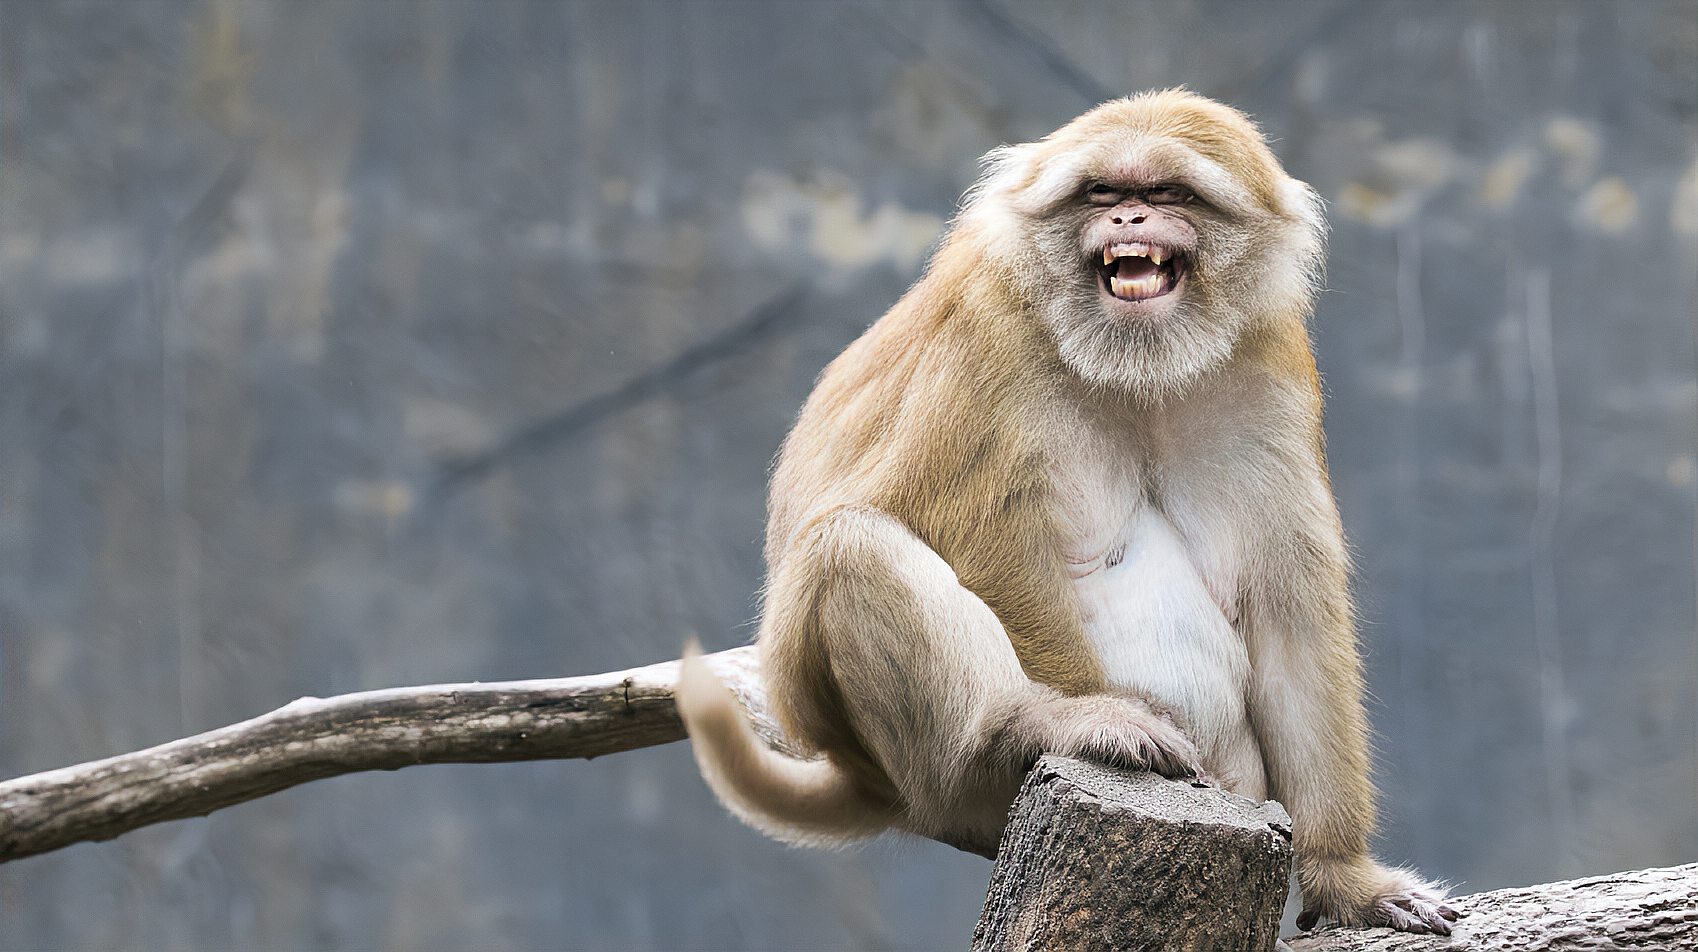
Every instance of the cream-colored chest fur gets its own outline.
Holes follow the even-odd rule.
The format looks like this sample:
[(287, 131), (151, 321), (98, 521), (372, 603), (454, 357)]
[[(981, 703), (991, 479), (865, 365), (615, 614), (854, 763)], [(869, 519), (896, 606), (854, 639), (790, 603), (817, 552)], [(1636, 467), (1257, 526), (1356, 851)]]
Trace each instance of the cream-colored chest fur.
[(1261, 766), (1245, 708), (1251, 665), (1235, 616), (1248, 543), (1242, 527), (1242, 500), (1233, 500), (1233, 461), (1214, 457), (1222, 449), (1216, 434), (1196, 433), (1193, 439), (1177, 439), (1174, 419), (1092, 415), (1076, 422), (1055, 461), (1054, 484), (1060, 509), (1061, 545), (1086, 636), (1112, 684), (1148, 697), (1174, 710), (1198, 746), (1206, 766), (1240, 791), (1254, 793), (1262, 787)]

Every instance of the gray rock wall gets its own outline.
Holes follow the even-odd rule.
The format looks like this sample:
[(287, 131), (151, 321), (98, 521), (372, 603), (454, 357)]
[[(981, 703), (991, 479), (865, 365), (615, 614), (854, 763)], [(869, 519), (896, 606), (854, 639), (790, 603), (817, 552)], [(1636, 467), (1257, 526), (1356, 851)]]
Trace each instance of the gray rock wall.
[[(687, 634), (724, 648), (750, 635), (766, 466), (817, 371), (908, 285), (987, 148), (1042, 134), (1103, 97), (1180, 82), (1254, 112), (1292, 171), (1322, 191), (1333, 223), (1330, 287), (1315, 321), (1336, 486), (1357, 554), (1383, 801), (1383, 854), (1477, 889), (1692, 860), (1698, 853), (1698, 366), (1698, 3), (1258, 3), (330, 2), (10, 2), (0, 12), (0, 775), (16, 775), (147, 745), (313, 695), (408, 683), (585, 673), (672, 657)], [(581, 763), (427, 769), (326, 781), (215, 815), (0, 867), (0, 946), (72, 948), (941, 948), (967, 945), (990, 867), (931, 843), (883, 842), (843, 855), (796, 852), (763, 841), (713, 805), (682, 746)]]

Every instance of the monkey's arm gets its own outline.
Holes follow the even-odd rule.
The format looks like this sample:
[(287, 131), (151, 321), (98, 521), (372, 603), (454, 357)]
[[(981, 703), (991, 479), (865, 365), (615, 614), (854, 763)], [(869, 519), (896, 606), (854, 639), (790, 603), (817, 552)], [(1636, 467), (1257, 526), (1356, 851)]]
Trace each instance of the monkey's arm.
[[(1041, 753), (1057, 753), (1180, 776), (1195, 772), (1196, 753), (1181, 731), (1138, 698), (1104, 694), (1070, 697), (1028, 678), (999, 618), (937, 553), (896, 518), (870, 507), (842, 507), (815, 519), (781, 560), (770, 585), (760, 647), (771, 699), (787, 728), (843, 763), (845, 743), (830, 739), (846, 728), (896, 793), (899, 827), (960, 843), (982, 841), (993, 851), (1023, 777)], [(739, 782), (735, 772), (721, 771), (732, 788)], [(759, 826), (759, 809), (744, 812)]]
[(1348, 592), (1345, 548), (1331, 493), (1317, 475), (1308, 496), (1312, 511), (1287, 523), (1293, 527), (1284, 539), (1277, 539), (1269, 562), (1281, 567), (1245, 592), (1245, 635), (1251, 658), (1253, 722), (1268, 774), (1270, 795), (1284, 804), (1294, 820), (1294, 840), (1304, 904), (1298, 925), (1308, 929), (1322, 914), (1352, 926), (1390, 926), (1408, 932), (1448, 934), (1456, 912), (1442, 903), (1442, 892), (1407, 871), (1385, 867), (1370, 856), (1367, 843), (1375, 822), (1361, 668)]

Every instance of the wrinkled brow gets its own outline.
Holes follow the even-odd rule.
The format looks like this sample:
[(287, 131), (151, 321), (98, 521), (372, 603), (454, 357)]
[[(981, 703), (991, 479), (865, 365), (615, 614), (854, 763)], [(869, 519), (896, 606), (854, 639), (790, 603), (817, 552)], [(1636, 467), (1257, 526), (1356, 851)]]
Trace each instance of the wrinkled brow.
[(1167, 183), (1184, 184), (1207, 203), (1230, 214), (1251, 215), (1260, 207), (1249, 189), (1235, 179), (1225, 168), (1194, 150), (1179, 139), (1141, 134), (1069, 149), (1062, 143), (1051, 144), (1035, 161), (1035, 172), (1017, 195), (1021, 210), (1034, 215), (1050, 215), (1074, 199), (1092, 183), (1100, 182), (1125, 188)]

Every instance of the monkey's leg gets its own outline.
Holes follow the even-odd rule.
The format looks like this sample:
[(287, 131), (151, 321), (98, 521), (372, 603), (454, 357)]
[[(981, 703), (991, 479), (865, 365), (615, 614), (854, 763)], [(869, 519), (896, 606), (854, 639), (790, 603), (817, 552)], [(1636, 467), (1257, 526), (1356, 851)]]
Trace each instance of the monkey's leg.
[(1114, 695), (1067, 697), (1027, 678), (998, 618), (981, 599), (963, 587), (945, 561), (893, 517), (869, 509), (846, 509), (816, 523), (810, 545), (820, 586), (812, 630), (827, 659), (855, 734), (895, 787), (904, 807), (904, 827), (933, 835), (946, 830), (993, 838), (999, 835), (1026, 769), (1042, 753), (1062, 753), (1177, 775), (1194, 773), (1198, 759), (1191, 744), (1173, 723), (1137, 697)]
[(1253, 732), (1246, 722), (1241, 730), (1204, 754), (1203, 761), (1213, 778), (1226, 789), (1238, 795), (1257, 801), (1268, 799), (1263, 757)]
[(1293, 549), (1311, 555), (1313, 564), (1293, 567), (1300, 575), (1289, 592), (1251, 592), (1246, 601), (1246, 635), (1252, 663), (1252, 704), (1272, 797), (1282, 802), (1294, 820), (1294, 843), (1304, 907), (1297, 924), (1308, 929), (1323, 915), (1352, 926), (1389, 926), (1406, 932), (1447, 934), (1458, 912), (1444, 903), (1443, 891), (1408, 871), (1380, 865), (1368, 852), (1368, 839), (1374, 823), (1373, 791), (1369, 779), (1368, 734), (1362, 700), (1363, 686), (1344, 578), (1342, 540), (1314, 539)]

